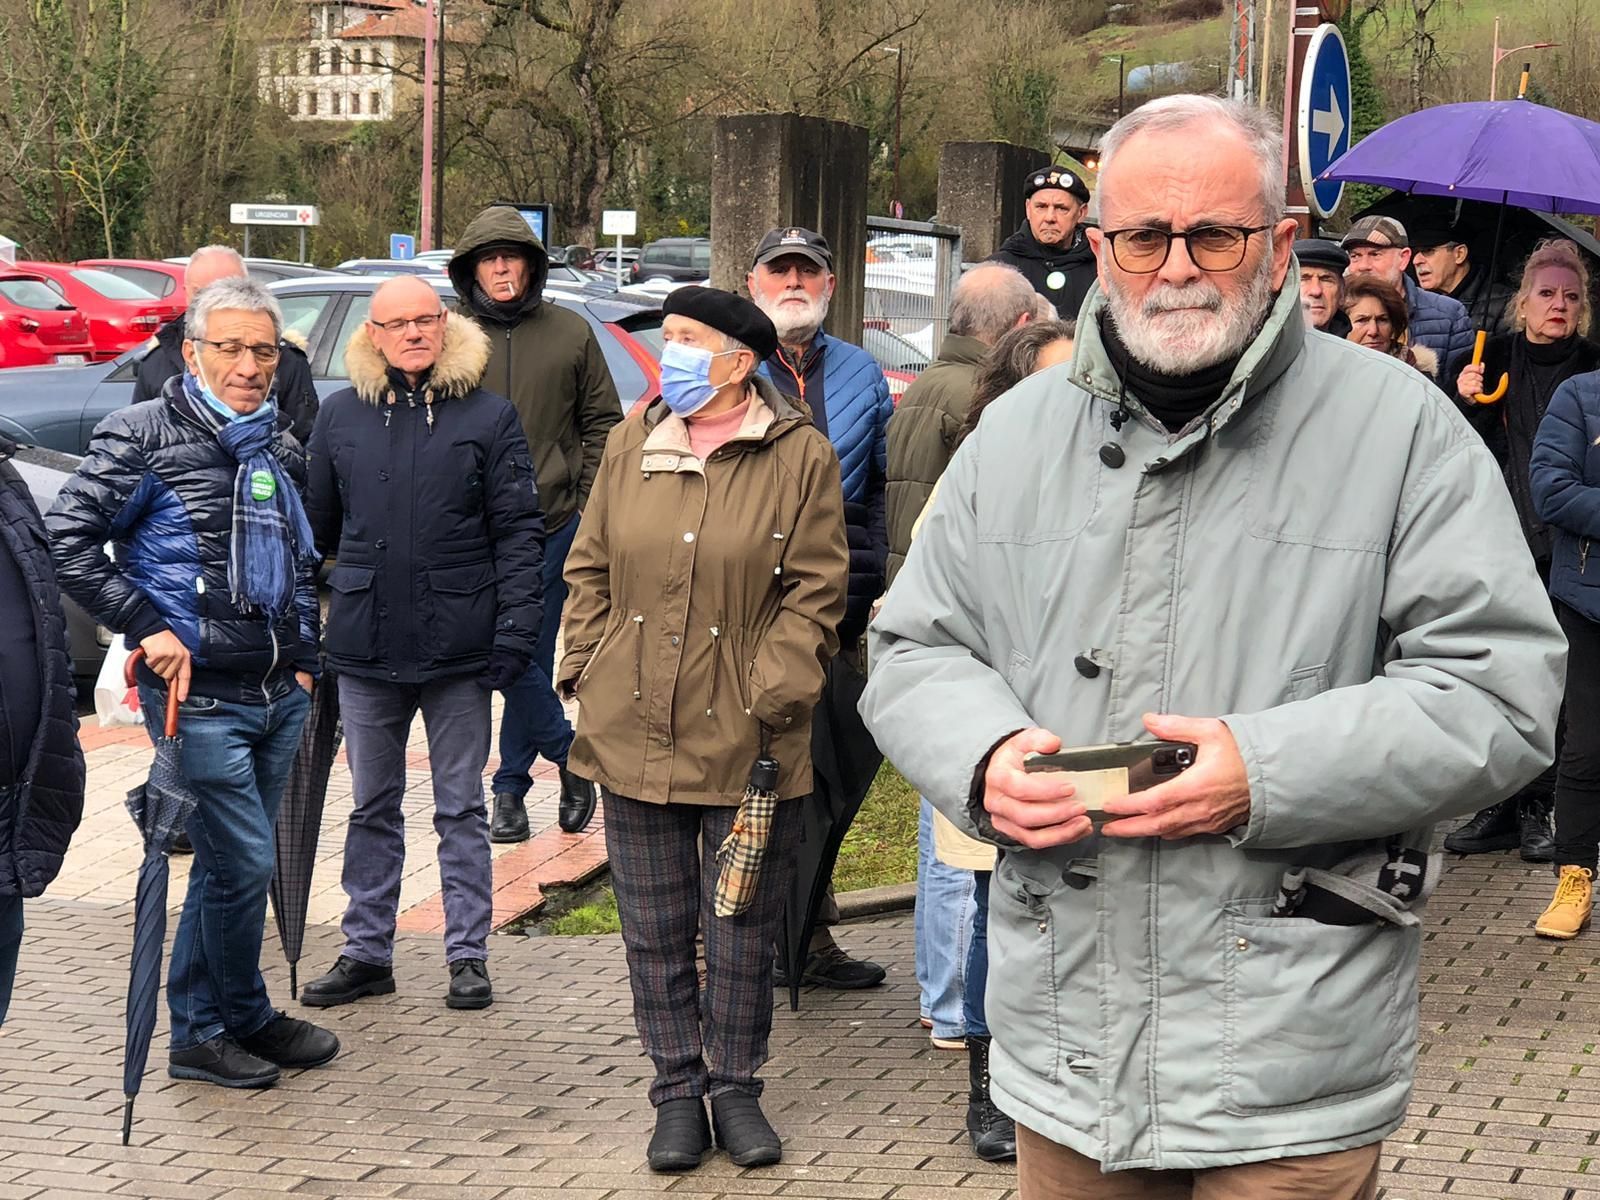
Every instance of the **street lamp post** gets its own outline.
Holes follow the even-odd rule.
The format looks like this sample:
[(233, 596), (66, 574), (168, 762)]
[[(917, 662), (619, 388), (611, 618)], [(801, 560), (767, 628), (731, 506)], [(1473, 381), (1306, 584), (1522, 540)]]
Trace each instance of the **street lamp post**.
[(900, 47), (885, 46), (881, 48), (884, 53), (891, 53), (896, 57), (894, 142), (893, 149), (893, 194), (890, 208), (891, 214), (898, 219), (901, 215), (900, 196), (901, 120), (903, 85), (903, 56)]
[(1507, 57), (1523, 50), (1542, 49), (1559, 47), (1560, 43), (1550, 42), (1540, 42), (1504, 49), (1500, 48), (1499, 37), (1501, 19), (1497, 16), (1494, 23), (1490, 93), (1489, 100), (1497, 100), (1497, 75), (1499, 63)]

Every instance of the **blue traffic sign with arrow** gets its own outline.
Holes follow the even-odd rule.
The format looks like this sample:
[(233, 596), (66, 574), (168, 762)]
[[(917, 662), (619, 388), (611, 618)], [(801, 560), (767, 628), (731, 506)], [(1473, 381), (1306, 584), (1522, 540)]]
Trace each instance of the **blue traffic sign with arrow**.
[(1317, 216), (1329, 217), (1341, 201), (1344, 182), (1321, 179), (1322, 174), (1350, 148), (1351, 94), (1348, 54), (1341, 34), (1334, 24), (1323, 24), (1316, 29), (1308, 46), (1300, 78), (1297, 128), (1301, 176), (1310, 206)]

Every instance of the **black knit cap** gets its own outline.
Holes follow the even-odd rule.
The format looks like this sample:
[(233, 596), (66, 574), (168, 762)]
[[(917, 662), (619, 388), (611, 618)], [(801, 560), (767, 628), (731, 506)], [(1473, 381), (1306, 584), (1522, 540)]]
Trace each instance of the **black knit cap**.
[(1091, 195), (1089, 189), (1076, 174), (1063, 168), (1051, 167), (1029, 173), (1022, 192), (1025, 201), (1038, 191), (1048, 189), (1065, 190), (1085, 204), (1090, 203)]
[(703, 286), (684, 286), (671, 291), (662, 303), (662, 315), (681, 315), (700, 322), (750, 347), (763, 360), (778, 352), (779, 342), (773, 322), (752, 302), (730, 292)]

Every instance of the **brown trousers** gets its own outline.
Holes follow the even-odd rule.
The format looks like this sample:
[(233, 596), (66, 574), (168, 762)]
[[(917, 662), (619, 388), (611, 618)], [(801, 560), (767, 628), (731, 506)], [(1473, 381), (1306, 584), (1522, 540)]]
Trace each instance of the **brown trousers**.
[(1103, 1174), (1098, 1163), (1019, 1125), (1017, 1129), (1019, 1200), (1375, 1200), (1381, 1143), (1352, 1150), (1197, 1171), (1136, 1169)]

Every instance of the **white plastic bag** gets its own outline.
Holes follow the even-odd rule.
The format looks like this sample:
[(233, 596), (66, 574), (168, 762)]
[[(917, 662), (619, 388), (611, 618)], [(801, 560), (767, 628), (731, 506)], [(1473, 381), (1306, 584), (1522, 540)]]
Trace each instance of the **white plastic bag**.
[(94, 687), (94, 700), (100, 728), (139, 726), (142, 722), (137, 688), (129, 688), (125, 681), (125, 667), (131, 652), (126, 648), (124, 637), (117, 635), (108, 648)]

